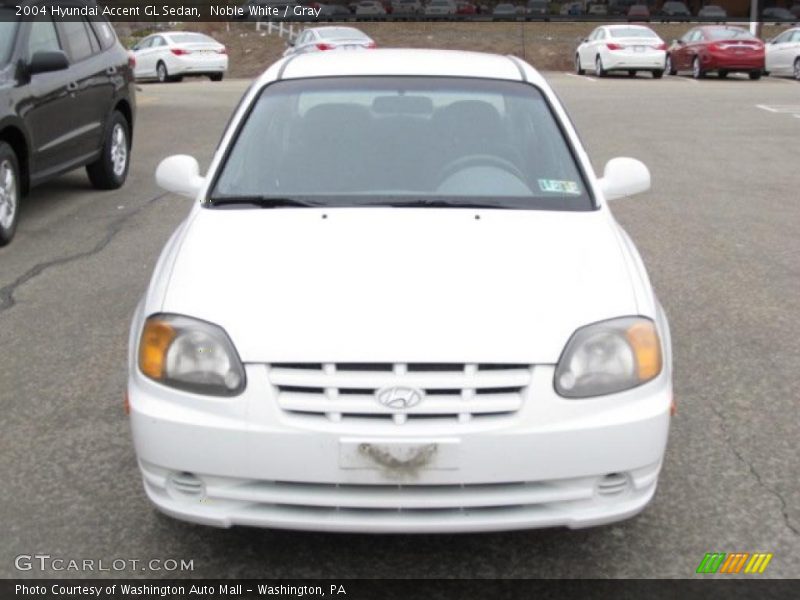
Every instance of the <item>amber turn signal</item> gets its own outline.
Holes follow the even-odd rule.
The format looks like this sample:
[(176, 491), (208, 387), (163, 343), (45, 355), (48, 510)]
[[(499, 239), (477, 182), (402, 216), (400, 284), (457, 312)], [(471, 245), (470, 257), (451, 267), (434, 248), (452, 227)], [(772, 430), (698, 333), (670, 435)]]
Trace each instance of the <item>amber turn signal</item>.
[(662, 370), (662, 360), (659, 336), (653, 323), (648, 321), (638, 321), (627, 330), (626, 336), (635, 354), (638, 379), (643, 382), (656, 377)]
[(176, 336), (176, 332), (172, 326), (156, 317), (147, 320), (143, 329), (139, 349), (139, 368), (147, 376), (157, 380), (163, 379), (165, 371), (166, 353), (171, 343)]

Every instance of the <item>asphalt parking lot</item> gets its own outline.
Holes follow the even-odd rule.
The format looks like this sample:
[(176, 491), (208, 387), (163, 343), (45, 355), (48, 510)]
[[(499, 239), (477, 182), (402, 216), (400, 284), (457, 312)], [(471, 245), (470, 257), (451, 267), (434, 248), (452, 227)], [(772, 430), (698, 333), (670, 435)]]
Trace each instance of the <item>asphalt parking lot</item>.
[(568, 106), (597, 169), (616, 155), (642, 159), (652, 170), (653, 190), (642, 196), (617, 201), (612, 209), (637, 244), (671, 322), (675, 359), (675, 390), (679, 406), (657, 495), (643, 515), (620, 524), (576, 532), (563, 529), (459, 536), (380, 536), (319, 534), (248, 529), (218, 530), (174, 521), (153, 511), (144, 495), (122, 406), (129, 320), (164, 242), (189, 209), (189, 200), (163, 194), (152, 180), (156, 164), (173, 153), (195, 154), (205, 167), (232, 109), (249, 82), (232, 80), (217, 84), (202, 81), (141, 87), (131, 175), (122, 191), (92, 192), (83, 172), (72, 173), (34, 191), (23, 206), (17, 238), (0, 252), (0, 474), (0, 519), (4, 524), (0, 555), (0, 577), (81, 576), (76, 572), (16, 571), (14, 556), (37, 553), (70, 559), (193, 559), (193, 572), (111, 571), (102, 576), (322, 577), (691, 577), (706, 552), (774, 552), (766, 577), (793, 577), (800, 573), (800, 463), (797, 459), (800, 346), (800, 208), (798, 201), (797, 139), (800, 134), (800, 83), (772, 78), (756, 82), (734, 76), (727, 80), (597, 78), (551, 73), (547, 77)]

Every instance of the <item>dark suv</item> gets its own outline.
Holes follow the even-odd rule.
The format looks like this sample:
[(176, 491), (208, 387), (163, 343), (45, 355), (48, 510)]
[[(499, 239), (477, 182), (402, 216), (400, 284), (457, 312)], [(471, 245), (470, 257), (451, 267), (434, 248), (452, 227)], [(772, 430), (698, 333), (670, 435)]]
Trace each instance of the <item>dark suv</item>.
[[(53, 4), (33, 2), (23, 3), (31, 16), (19, 17), (17, 7), (0, 0), (0, 246), (7, 244), (13, 237), (18, 219), (20, 199), (35, 185), (70, 170), (85, 166), (92, 185), (100, 190), (116, 189), (124, 184), (128, 172), (135, 111), (135, 93), (131, 58), (118, 40), (112, 26), (100, 17), (60, 19), (40, 9)], [(95, 6), (79, 0), (58, 1), (60, 7)]]

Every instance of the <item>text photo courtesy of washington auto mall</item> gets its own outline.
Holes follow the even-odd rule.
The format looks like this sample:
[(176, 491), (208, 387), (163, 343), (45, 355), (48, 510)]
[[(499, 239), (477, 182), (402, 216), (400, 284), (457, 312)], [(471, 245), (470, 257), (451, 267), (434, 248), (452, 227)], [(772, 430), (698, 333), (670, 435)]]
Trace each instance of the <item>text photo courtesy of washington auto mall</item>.
[(405, 597), (531, 597), (580, 580), (607, 580), (546, 597), (797, 597), (791, 581), (800, 575), (800, 4), (795, 0), (524, 0), (234, 0), (172, 1), (0, 0), (0, 598)]

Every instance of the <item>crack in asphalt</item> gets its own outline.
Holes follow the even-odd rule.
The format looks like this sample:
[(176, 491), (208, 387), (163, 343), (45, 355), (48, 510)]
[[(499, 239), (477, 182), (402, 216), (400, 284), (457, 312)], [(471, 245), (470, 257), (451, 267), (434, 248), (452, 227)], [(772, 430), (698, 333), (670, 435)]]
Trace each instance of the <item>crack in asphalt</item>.
[(780, 492), (766, 484), (751, 462), (747, 460), (732, 442), (727, 426), (727, 421), (722, 411), (719, 410), (713, 402), (709, 403), (712, 411), (720, 420), (724, 435), (725, 442), (737, 459), (745, 465), (756, 480), (759, 487), (776, 497), (780, 503), (782, 516), (786, 527), (797, 536), (800, 536), (800, 531), (791, 522), (790, 516), (788, 512), (788, 504), (783, 496)]
[(36, 264), (14, 281), (0, 289), (0, 313), (12, 308), (16, 303), (14, 293), (18, 288), (48, 269), (66, 264), (98, 254), (106, 247), (123, 228), (126, 221), (135, 216), (167, 195), (166, 191), (147, 200), (136, 208), (115, 219), (107, 226), (105, 236), (97, 242), (93, 248), (67, 256)]

